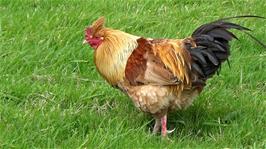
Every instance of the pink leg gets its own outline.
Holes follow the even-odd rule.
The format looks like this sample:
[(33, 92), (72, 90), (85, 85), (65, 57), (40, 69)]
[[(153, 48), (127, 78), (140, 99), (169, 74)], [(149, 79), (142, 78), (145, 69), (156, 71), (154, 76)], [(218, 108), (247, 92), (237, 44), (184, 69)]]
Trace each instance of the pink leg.
[(153, 134), (159, 133), (158, 132), (161, 126), (160, 119), (159, 118), (155, 118), (155, 124), (153, 130)]
[(166, 137), (167, 133), (167, 115), (164, 115), (161, 119), (161, 127), (162, 125), (161, 131), (161, 135), (164, 137)]

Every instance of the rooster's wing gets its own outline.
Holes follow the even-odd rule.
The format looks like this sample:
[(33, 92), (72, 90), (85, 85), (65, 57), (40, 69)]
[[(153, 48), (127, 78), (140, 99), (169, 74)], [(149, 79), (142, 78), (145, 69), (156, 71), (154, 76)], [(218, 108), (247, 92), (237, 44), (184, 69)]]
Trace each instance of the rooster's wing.
[(182, 82), (189, 82), (190, 56), (188, 52), (184, 50), (182, 52), (182, 46), (180, 46), (178, 41), (174, 40), (148, 40), (143, 38), (137, 39), (138, 46), (133, 52), (129, 58), (126, 65), (125, 74), (126, 78), (131, 85), (141, 85), (145, 84), (156, 85), (176, 85)]

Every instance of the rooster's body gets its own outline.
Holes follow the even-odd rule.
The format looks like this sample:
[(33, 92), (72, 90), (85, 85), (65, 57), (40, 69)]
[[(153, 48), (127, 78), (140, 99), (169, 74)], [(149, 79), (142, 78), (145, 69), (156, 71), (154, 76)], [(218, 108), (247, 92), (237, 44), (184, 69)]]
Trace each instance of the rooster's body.
[(99, 72), (113, 87), (117, 87), (129, 96), (137, 107), (142, 111), (152, 114), (156, 120), (153, 132), (156, 133), (162, 125), (162, 135), (165, 136), (167, 132), (166, 123), (167, 113), (172, 110), (185, 108), (190, 105), (195, 97), (201, 92), (205, 85), (206, 80), (218, 71), (223, 61), (227, 60), (230, 53), (229, 48), (229, 42), (236, 36), (227, 30), (234, 29), (246, 31), (250, 29), (223, 20), (219, 20), (208, 24), (203, 25), (194, 32), (191, 37), (183, 39), (150, 39), (136, 36), (117, 30), (110, 29), (103, 26), (104, 20), (105, 19), (101, 18), (96, 21), (86, 31), (86, 40), (95, 50), (94, 57), (94, 61)]

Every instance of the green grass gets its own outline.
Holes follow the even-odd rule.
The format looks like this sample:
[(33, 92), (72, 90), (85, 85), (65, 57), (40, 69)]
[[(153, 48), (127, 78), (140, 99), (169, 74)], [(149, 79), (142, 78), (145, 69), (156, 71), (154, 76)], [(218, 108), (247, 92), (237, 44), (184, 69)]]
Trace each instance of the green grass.
[[(55, 0), (51, 1), (39, 0), (1, 0), (0, 7), (1, 20), (0, 39), (0, 148), (139, 148), (266, 148), (266, 50), (263, 49), (242, 33), (235, 32), (241, 40), (232, 42), (231, 69), (225, 63), (220, 75), (210, 79), (204, 91), (197, 99), (192, 106), (186, 110), (173, 113), (169, 120), (169, 127), (176, 127), (176, 131), (168, 137), (171, 141), (162, 139), (158, 136), (151, 135), (149, 130), (153, 124), (152, 117), (136, 110), (129, 98), (118, 91), (110, 87), (98, 74), (93, 63), (93, 50), (87, 46), (82, 45), (85, 27), (100, 16), (106, 16), (108, 26), (141, 36), (157, 38), (181, 38), (189, 36), (195, 28), (202, 24), (222, 17), (249, 14), (266, 15), (266, 3), (262, 0), (225, 0), (221, 1), (193, 0), (164, 1), (156, 0), (116, 0), (79, 0)], [(266, 20), (248, 19), (235, 20), (241, 24), (254, 29), (254, 34), (266, 43)]]

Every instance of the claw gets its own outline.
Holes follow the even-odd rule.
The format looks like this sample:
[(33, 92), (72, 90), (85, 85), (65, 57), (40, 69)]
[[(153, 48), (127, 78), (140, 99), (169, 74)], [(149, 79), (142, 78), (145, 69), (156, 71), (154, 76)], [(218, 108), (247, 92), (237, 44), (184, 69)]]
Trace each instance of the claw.
[(174, 132), (176, 128), (175, 128), (171, 130), (167, 130), (167, 134), (170, 134)]

